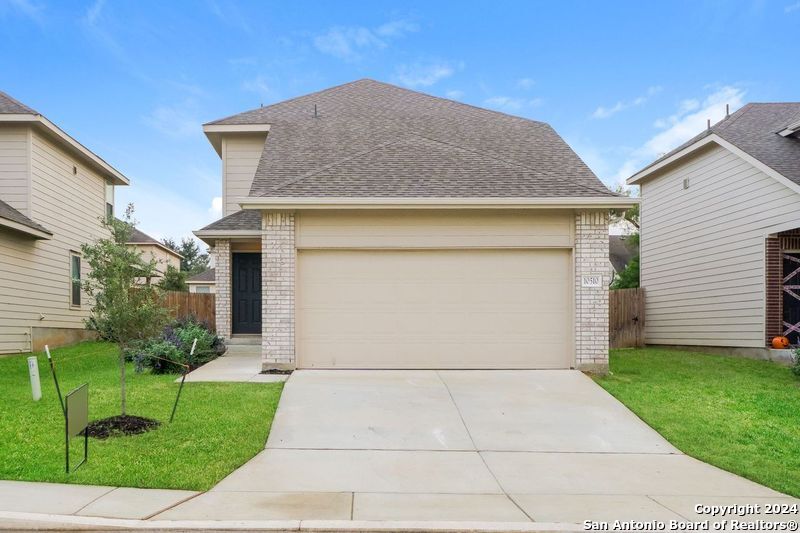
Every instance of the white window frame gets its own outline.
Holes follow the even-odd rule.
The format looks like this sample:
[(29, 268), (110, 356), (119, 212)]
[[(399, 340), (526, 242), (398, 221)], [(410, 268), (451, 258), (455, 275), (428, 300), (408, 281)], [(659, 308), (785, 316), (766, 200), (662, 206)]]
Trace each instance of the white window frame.
[[(68, 295), (70, 307), (74, 309), (80, 309), (82, 305), (81, 287), (80, 285), (82, 281), (82, 257), (80, 253), (75, 251), (70, 251), (69, 256), (69, 290)], [(77, 295), (78, 299), (77, 305), (73, 299), (75, 295), (74, 290), (76, 280), (78, 283), (78, 291)], [(74, 277), (74, 261), (76, 257), (78, 261), (77, 265), (78, 267), (77, 278)]]

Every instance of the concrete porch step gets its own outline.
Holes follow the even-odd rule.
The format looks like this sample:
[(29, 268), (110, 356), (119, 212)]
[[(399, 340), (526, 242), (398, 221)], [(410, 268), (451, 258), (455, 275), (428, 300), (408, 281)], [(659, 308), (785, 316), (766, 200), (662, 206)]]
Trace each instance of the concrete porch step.
[(260, 356), (261, 350), (260, 345), (244, 344), (227, 344), (227, 350), (224, 356), (251, 356), (255, 357)]
[(254, 345), (261, 346), (261, 335), (254, 334), (252, 335), (234, 335), (230, 338), (226, 340), (226, 345), (230, 346), (235, 345)]

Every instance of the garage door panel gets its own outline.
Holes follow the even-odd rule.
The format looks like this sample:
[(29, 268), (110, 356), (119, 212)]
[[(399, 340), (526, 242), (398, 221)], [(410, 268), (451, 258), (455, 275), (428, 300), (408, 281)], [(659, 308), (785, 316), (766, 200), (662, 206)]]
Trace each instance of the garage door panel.
[(568, 340), (571, 336), (570, 254), (568, 250), (497, 250), (357, 251), (314, 250), (300, 252), (298, 262), (298, 363), (304, 367), (331, 368), (562, 368), (570, 366), (572, 357)]

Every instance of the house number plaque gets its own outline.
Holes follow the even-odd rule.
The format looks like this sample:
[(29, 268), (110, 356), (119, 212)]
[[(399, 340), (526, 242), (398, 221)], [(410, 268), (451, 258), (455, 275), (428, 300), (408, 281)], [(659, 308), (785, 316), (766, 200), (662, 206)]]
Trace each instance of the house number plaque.
[(602, 274), (589, 274), (587, 275), (582, 275), (582, 287), (587, 288), (600, 288), (602, 285)]

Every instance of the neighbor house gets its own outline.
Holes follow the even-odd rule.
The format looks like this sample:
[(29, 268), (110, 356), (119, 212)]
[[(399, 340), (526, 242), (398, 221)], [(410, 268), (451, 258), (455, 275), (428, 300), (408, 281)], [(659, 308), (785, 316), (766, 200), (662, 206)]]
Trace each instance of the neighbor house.
[(216, 293), (215, 271), (214, 267), (190, 277), (186, 281), (187, 284), (191, 293)]
[(608, 353), (608, 209), (630, 207), (637, 201), (611, 193), (549, 125), (440, 98), (370, 80), (360, 80), (205, 124), (205, 133), (222, 160), (223, 218), (194, 233), (210, 245), (215, 260), (217, 329), (222, 336), (255, 335), (261, 338), (263, 368), (606, 368)]
[(43, 344), (58, 345), (78, 340), (88, 335), (83, 325), (90, 312), (90, 303), (79, 287), (87, 272), (87, 266), (81, 256), (81, 246), (109, 234), (102, 224), (103, 217), (113, 216), (114, 187), (130, 183), (125, 176), (40, 114), (0, 91), (0, 354), (43, 349)]
[(178, 253), (161, 242), (139, 230), (134, 228), (127, 244), (141, 253), (141, 257), (145, 261), (155, 260), (156, 264), (156, 270), (161, 278), (170, 266), (180, 271), (180, 262), (183, 257)]
[(653, 344), (744, 348), (763, 355), (773, 336), (785, 335), (796, 345), (800, 328), (800, 123), (800, 103), (759, 103), (749, 104), (632, 176), (627, 183), (641, 186), (641, 284), (646, 290), (647, 342)]

